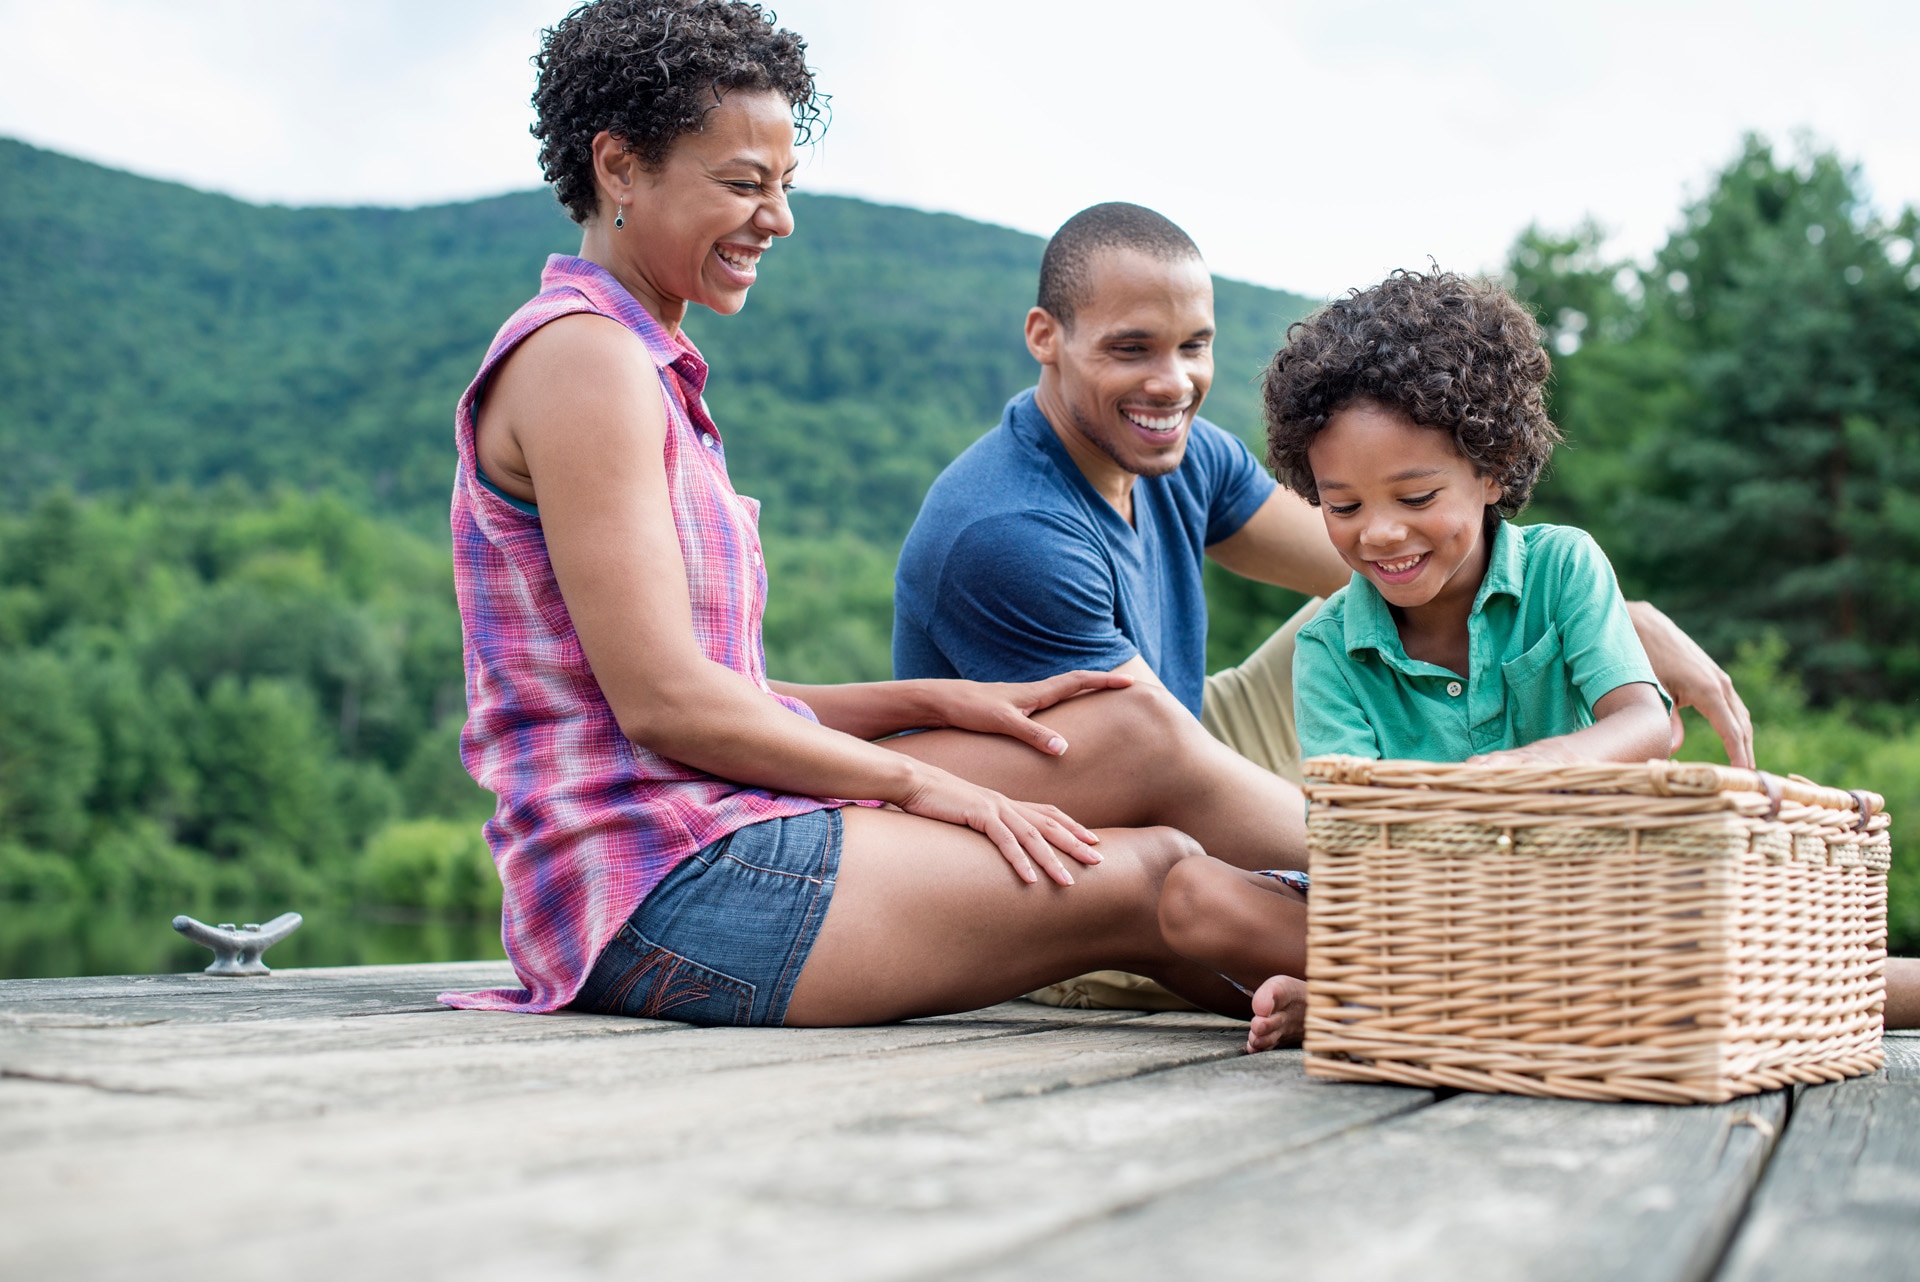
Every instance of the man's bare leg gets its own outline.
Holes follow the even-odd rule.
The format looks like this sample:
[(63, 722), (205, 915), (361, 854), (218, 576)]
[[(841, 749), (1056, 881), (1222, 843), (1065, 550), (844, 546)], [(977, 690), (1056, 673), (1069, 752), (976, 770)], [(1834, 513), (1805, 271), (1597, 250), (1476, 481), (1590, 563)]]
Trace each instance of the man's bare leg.
[(1886, 984), (1883, 1020), (1886, 1029), (1909, 1029), (1920, 1028), (1920, 958), (1887, 958), (1885, 976)]
[(1194, 837), (1209, 855), (1241, 868), (1305, 869), (1304, 800), (1298, 787), (1245, 760), (1206, 731), (1187, 710), (1163, 690), (1142, 683), (1131, 688), (1086, 695), (1042, 712), (1036, 719), (1057, 731), (1071, 746), (1063, 756), (1051, 759), (1010, 738), (941, 730), (889, 739), (885, 745), (1017, 798), (1051, 803), (1092, 827), (1174, 826)]
[(1168, 870), (1198, 852), (1192, 840), (1170, 828), (1101, 832), (1101, 864), (1075, 867), (1076, 885), (1022, 884), (989, 841), (967, 829), (893, 811), (847, 809), (840, 873), (826, 919), (789, 1004), (786, 1021), (791, 1026), (842, 1026), (977, 1009), (1095, 967), (1118, 967), (1147, 975), (1209, 1009), (1243, 1019), (1252, 1011), (1247, 999), (1215, 974), (1174, 954), (1160, 935), (1156, 905)]

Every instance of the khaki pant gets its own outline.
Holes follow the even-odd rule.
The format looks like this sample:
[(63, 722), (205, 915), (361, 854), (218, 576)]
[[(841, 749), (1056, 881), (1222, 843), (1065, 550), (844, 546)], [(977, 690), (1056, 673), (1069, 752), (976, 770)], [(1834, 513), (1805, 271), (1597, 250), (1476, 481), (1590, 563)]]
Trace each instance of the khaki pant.
[[(1317, 597), (1304, 606), (1240, 665), (1208, 676), (1204, 689), (1202, 721), (1207, 730), (1241, 756), (1294, 783), (1301, 782), (1299, 741), (1294, 726), (1292, 668), (1296, 633), (1317, 611), (1322, 603)], [(1195, 1009), (1191, 1004), (1150, 979), (1118, 971), (1096, 971), (1031, 993), (1028, 1000), (1061, 1007), (1158, 1011)]]

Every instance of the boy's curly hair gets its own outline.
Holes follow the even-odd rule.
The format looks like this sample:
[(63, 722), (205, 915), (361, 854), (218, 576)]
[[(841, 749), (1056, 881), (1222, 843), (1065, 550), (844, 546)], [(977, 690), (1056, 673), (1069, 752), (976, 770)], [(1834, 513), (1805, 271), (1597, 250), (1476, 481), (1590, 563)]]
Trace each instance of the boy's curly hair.
[(1509, 518), (1522, 509), (1561, 434), (1546, 415), (1542, 393), (1551, 368), (1539, 326), (1529, 312), (1498, 285), (1436, 270), (1430, 274), (1400, 270), (1378, 285), (1336, 301), (1287, 329), (1287, 344), (1272, 358), (1263, 381), (1269, 464), (1281, 482), (1317, 506), (1320, 501), (1307, 449), (1334, 412), (1356, 401), (1375, 401), (1425, 426), (1448, 433), (1462, 454), (1503, 489), (1496, 511)]
[(542, 142), (539, 158), (545, 177), (575, 222), (584, 224), (597, 210), (591, 146), (597, 133), (607, 129), (649, 168), (659, 168), (677, 137), (700, 128), (721, 94), (738, 90), (778, 92), (791, 104), (799, 142), (809, 142), (824, 124), (824, 105), (805, 60), (806, 44), (797, 34), (777, 27), (760, 5), (732, 0), (589, 0), (545, 32), (535, 62), (539, 75), (532, 101), (538, 117), (530, 131)]

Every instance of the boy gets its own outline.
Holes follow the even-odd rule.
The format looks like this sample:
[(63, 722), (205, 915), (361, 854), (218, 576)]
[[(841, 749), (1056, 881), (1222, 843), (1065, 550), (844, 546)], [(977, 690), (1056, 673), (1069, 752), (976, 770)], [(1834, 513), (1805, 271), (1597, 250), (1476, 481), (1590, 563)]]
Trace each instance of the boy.
[[(1368, 757), (1491, 762), (1664, 759), (1672, 745), (1671, 706), (1646, 660), (1605, 557), (1586, 534), (1563, 526), (1512, 526), (1559, 437), (1542, 406), (1549, 365), (1534, 319), (1498, 286), (1445, 273), (1397, 272), (1382, 284), (1339, 301), (1293, 327), (1265, 378), (1270, 463), (1281, 482), (1321, 509), (1331, 540), (1354, 576), (1300, 632), (1294, 666), (1296, 716), (1303, 757), (1337, 752)], [(1163, 893), (1160, 921), (1172, 947), (1242, 985), (1258, 985), (1250, 1051), (1296, 1038), (1304, 1012), (1305, 880), (1298, 875), (1252, 874), (1207, 858), (1176, 866)]]
[[(1670, 700), (1656, 683), (1604, 555), (1583, 532), (1561, 526), (1511, 526), (1559, 438), (1541, 400), (1550, 365), (1533, 318), (1499, 287), (1451, 275), (1400, 272), (1294, 325), (1265, 377), (1270, 462), (1279, 480), (1321, 509), (1331, 540), (1355, 576), (1299, 633), (1293, 673), (1301, 753), (1493, 763), (1665, 758), (1674, 744)], [(1165, 882), (1160, 910), (1163, 933), (1175, 950), (1254, 990), (1250, 1052), (1298, 1039), (1305, 1015), (1304, 956), (1306, 878), (1298, 873), (1249, 873), (1206, 857), (1177, 864)], [(1885, 1027), (1920, 1026), (1920, 958), (1886, 960)]]

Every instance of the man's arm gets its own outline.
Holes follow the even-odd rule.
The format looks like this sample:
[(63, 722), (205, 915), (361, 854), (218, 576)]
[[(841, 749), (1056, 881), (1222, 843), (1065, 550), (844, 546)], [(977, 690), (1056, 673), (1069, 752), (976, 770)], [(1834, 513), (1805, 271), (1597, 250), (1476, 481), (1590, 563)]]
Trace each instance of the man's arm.
[(1280, 489), (1273, 492), (1236, 533), (1206, 548), (1207, 555), (1224, 568), (1243, 577), (1322, 597), (1330, 595), (1349, 582), (1351, 572), (1329, 541), (1321, 513), (1289, 490)]
[(1676, 703), (1673, 747), (1679, 747), (1678, 707), (1693, 707), (1700, 711), (1724, 743), (1730, 764), (1740, 768), (1755, 768), (1752, 719), (1728, 675), (1704, 650), (1658, 609), (1646, 601), (1627, 602), (1627, 609), (1653, 671)]

